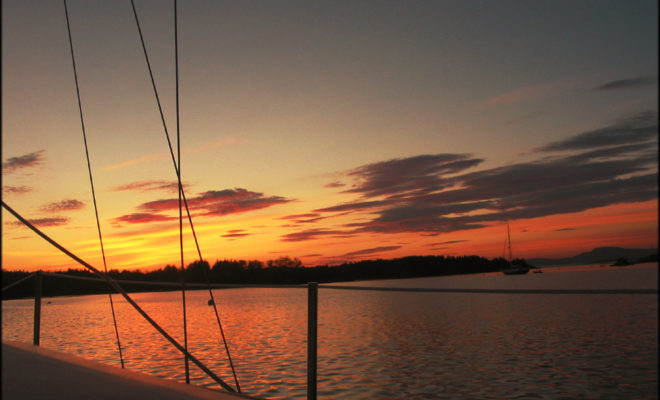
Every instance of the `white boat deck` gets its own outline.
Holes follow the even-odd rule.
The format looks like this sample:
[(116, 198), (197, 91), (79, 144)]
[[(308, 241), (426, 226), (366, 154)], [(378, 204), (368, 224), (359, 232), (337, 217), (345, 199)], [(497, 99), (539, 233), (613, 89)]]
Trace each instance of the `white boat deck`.
[(107, 365), (25, 343), (2, 341), (2, 399), (8, 400), (37, 399), (61, 399), (74, 400), (81, 399), (114, 400), (118, 399), (127, 400), (167, 399), (176, 400), (224, 400), (257, 399), (244, 395), (218, 391), (162, 379), (141, 373)]

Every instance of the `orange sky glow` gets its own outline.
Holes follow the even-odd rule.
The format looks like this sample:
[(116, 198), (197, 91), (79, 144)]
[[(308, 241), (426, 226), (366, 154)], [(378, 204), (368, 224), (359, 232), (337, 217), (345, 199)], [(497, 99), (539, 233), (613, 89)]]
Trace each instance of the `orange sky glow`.
[[(478, 13), (471, 2), (264, 3), (254, 10), (248, 4), (202, 1), (180, 6), (180, 122), (182, 179), (203, 258), (211, 263), (222, 259), (269, 260), (285, 256), (299, 258), (306, 266), (334, 265), (350, 261), (418, 255), (477, 255), (490, 258), (502, 256), (508, 220), (514, 257), (567, 257), (599, 247), (658, 248), (658, 48), (657, 3), (591, 5), (550, 2), (481, 5)], [(90, 159), (108, 269), (151, 269), (180, 264), (176, 176), (131, 9), (115, 2), (71, 2), (70, 17)], [(44, 4), (36, 15), (28, 3), (3, 0), (2, 200), (74, 253), (100, 269), (102, 265), (66, 27), (60, 3)], [(169, 135), (176, 149), (176, 108), (174, 79), (172, 10), (145, 3), (136, 4)], [(82, 268), (21, 225), (2, 209), (2, 269), (19, 270)], [(184, 223), (184, 264), (198, 259), (188, 222)]]

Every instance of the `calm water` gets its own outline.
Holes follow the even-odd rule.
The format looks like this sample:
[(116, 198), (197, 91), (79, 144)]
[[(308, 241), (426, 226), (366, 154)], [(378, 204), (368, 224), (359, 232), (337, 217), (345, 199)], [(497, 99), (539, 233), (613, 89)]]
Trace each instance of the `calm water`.
[[(540, 295), (411, 293), (355, 291), (319, 289), (319, 399), (400, 399), (529, 398), (658, 399), (658, 295)], [(243, 392), (271, 399), (306, 398), (306, 289), (228, 289), (213, 290)], [(355, 285), (450, 288), (611, 288), (658, 288), (658, 264), (648, 264), (623, 268), (545, 268), (545, 273), (514, 276), (492, 274), (351, 283)], [(41, 346), (120, 366), (107, 296), (53, 297), (42, 309)], [(184, 381), (183, 357), (119, 296), (114, 296), (126, 367), (165, 378)], [(233, 382), (207, 291), (187, 292), (189, 350), (228, 383)], [(182, 342), (180, 292), (132, 294), (133, 298), (169, 333)], [(2, 302), (2, 339), (31, 342), (33, 299)], [(213, 382), (191, 363), (191, 381), (196, 385), (213, 386)]]

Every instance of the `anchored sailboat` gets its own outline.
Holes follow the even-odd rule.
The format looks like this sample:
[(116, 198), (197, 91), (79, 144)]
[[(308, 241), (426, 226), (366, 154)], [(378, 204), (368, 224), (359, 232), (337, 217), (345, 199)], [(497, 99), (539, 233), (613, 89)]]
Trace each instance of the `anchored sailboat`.
[(507, 237), (505, 251), (508, 247), (508, 257), (507, 259), (509, 267), (505, 269), (502, 272), (507, 275), (514, 275), (525, 274), (529, 272), (530, 268), (524, 260), (518, 259), (514, 260), (512, 256), (511, 244), (510, 229), (508, 221), (507, 224)]

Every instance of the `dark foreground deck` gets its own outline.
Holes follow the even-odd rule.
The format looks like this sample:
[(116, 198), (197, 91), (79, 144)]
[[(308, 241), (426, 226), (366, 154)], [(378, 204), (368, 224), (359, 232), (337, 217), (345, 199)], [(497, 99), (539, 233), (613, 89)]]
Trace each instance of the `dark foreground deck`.
[(72, 400), (83, 399), (114, 400), (118, 399), (129, 400), (163, 399), (174, 400), (235, 400), (256, 398), (243, 395), (217, 391), (162, 379), (141, 373), (103, 364), (25, 343), (2, 341), (2, 399), (10, 400), (35, 399), (63, 399)]

